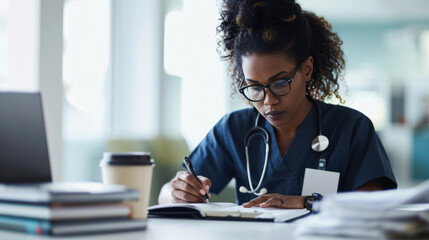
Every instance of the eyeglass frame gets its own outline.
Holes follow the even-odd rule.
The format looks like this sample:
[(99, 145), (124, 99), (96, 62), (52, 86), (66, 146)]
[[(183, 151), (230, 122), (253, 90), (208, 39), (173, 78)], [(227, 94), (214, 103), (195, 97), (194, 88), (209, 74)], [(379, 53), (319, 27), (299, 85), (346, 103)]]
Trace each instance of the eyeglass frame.
[[(303, 62), (300, 62), (295, 69), (291, 77), (290, 77), (286, 79), (289, 86), (289, 89), (287, 93), (278, 95), (279, 94), (275, 94), (271, 89), (271, 85), (275, 82), (280, 80), (284, 80), (286, 78), (282, 78), (274, 80), (270, 82), (266, 85), (258, 84), (252, 84), (244, 86), (239, 88), (239, 92), (248, 100), (252, 102), (257, 102), (261, 101), (266, 97), (266, 93), (267, 93), (266, 89), (270, 89), (269, 90), (273, 95), (278, 96), (284, 96), (290, 93), (291, 89), (291, 83), (293, 80), (302, 63)], [(263, 97), (259, 100), (253, 100), (248, 98), (244, 92), (245, 89), (253, 86), (258, 86), (263, 88), (264, 93)], [(278, 76), (274, 76), (274, 77), (269, 78), (270, 81), (272, 79)], [(242, 85), (244, 82), (246, 81), (242, 81)]]

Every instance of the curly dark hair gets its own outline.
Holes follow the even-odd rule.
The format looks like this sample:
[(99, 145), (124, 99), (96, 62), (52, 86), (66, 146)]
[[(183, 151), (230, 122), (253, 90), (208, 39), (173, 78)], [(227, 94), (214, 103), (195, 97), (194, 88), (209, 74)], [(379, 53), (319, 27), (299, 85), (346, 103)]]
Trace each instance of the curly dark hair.
[(342, 80), (345, 67), (344, 55), (341, 46), (343, 42), (336, 33), (332, 32), (332, 26), (323, 18), (318, 17), (314, 13), (301, 10), (301, 6), (293, 0), (224, 0), (221, 11), (220, 24), (217, 29), (220, 39), (218, 43), (218, 51), (222, 59), (229, 61), (229, 68), (233, 80), (232, 88), (236, 91), (244, 79), (242, 68), (242, 56), (254, 53), (269, 53), (281, 51), (298, 63), (312, 56), (313, 60), (313, 71), (312, 78), (307, 84), (307, 94), (315, 99), (322, 100), (333, 95), (342, 102), (344, 101), (339, 94), (339, 79)]

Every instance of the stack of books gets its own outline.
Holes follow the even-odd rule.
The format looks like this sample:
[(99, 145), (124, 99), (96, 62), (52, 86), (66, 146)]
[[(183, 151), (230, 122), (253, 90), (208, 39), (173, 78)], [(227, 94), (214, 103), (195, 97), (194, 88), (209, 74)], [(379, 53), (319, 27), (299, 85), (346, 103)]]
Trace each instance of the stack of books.
[(301, 236), (305, 235), (314, 236), (321, 236), (319, 235), (350, 237), (365, 239), (408, 239), (413, 238), (429, 239), (429, 180), (414, 187), (402, 189), (370, 192), (355, 192), (343, 193), (328, 196), (313, 207), (320, 212), (298, 221), (298, 226), (294, 235)]
[(131, 219), (131, 208), (123, 202), (137, 200), (139, 196), (138, 190), (131, 189), (118, 185), (103, 185), (102, 183), (88, 182), (84, 183), (54, 183), (32, 184), (16, 184), (0, 185), (0, 229), (26, 232), (31, 234), (63, 236), (135, 230), (142, 230), (146, 228), (146, 220)]

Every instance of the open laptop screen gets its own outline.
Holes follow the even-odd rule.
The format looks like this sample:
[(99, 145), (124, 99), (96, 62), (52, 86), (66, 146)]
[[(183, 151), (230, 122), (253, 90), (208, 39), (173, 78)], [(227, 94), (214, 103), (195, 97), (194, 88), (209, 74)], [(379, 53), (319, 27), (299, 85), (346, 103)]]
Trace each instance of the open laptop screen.
[(52, 181), (47, 143), (40, 92), (38, 93), (0, 92), (0, 183), (25, 183), (48, 182)]

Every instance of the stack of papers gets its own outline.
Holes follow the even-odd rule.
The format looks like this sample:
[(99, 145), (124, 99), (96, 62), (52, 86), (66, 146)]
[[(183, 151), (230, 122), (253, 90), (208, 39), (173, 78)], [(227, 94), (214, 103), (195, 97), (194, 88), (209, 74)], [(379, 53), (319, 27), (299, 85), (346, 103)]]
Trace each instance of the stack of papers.
[(339, 236), (369, 238), (407, 238), (414, 237), (429, 236), (429, 180), (415, 187), (407, 189), (392, 190), (371, 192), (362, 192), (342, 193), (335, 195), (326, 196), (322, 201), (314, 206), (319, 213), (308, 217), (298, 221), (298, 226), (295, 232), (296, 236), (309, 235), (318, 235)]

